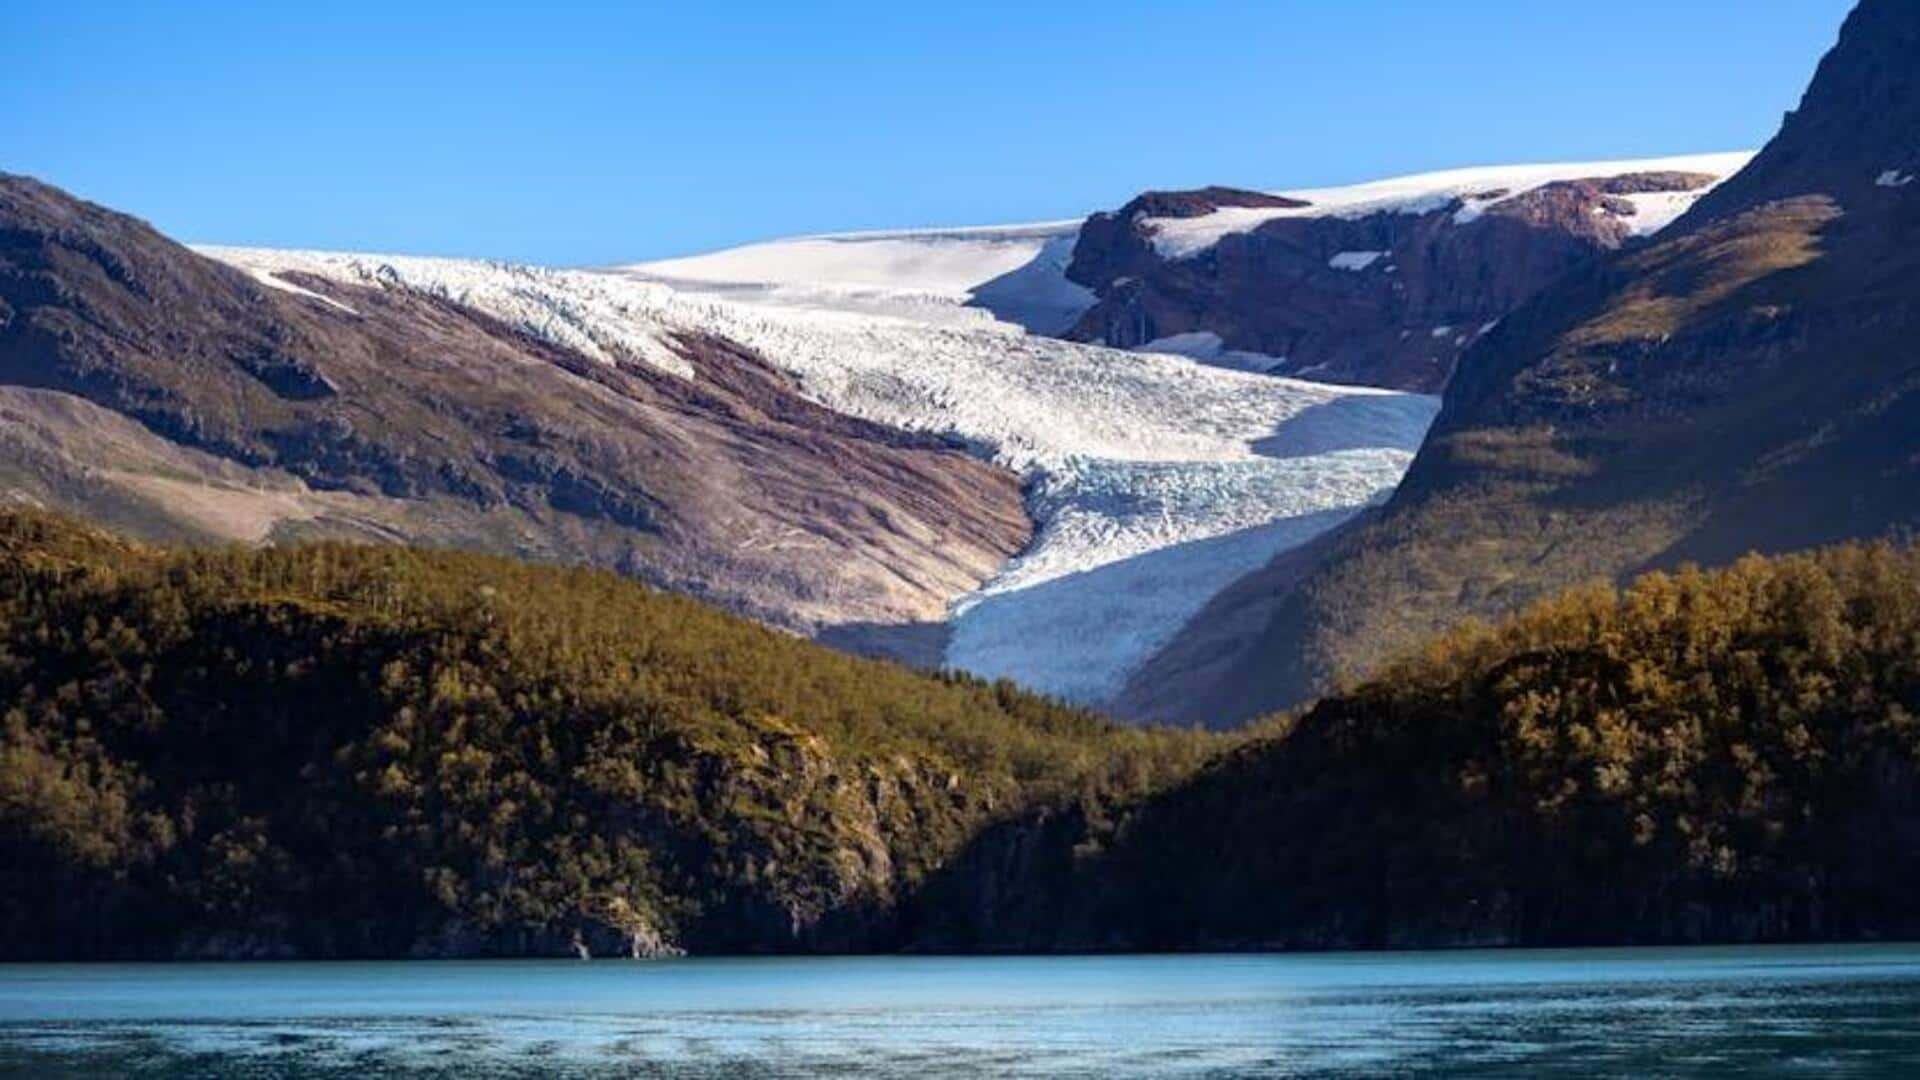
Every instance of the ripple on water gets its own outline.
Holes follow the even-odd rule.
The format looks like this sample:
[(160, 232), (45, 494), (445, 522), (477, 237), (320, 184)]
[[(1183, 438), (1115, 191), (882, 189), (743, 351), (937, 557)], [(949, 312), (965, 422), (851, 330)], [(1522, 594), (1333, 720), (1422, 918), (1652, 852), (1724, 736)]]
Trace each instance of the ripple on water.
[(0, 967), (0, 1076), (454, 1076), (873, 1077), (965, 1075), (1040, 1077), (1446, 1074), (1582, 1076), (1702, 1073), (1920, 1075), (1920, 949), (1874, 947), (1842, 949), (1671, 950), (1292, 957), (914, 958), (678, 962), (669, 964), (428, 964), (64, 966)]

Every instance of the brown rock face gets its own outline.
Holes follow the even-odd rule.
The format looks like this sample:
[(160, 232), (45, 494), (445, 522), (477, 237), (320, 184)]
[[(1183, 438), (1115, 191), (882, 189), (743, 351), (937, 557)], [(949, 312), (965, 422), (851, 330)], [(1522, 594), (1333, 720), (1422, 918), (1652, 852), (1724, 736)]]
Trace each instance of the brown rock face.
[(1690, 562), (1722, 564), (1751, 551), (1776, 552), (1912, 529), (1920, 522), (1920, 250), (1920, 133), (1920, 8), (1906, 0), (1865, 0), (1854, 13), (1799, 109), (1748, 169), (1718, 188), (1651, 246), (1588, 263), (1507, 318), (1463, 359), (1433, 430), (1398, 494), (1379, 514), (1334, 538), (1312, 568), (1272, 568), (1263, 629), (1230, 641), (1214, 636), (1208, 689), (1194, 680), (1197, 636), (1213, 632), (1198, 621), (1134, 695), (1177, 711), (1232, 706), (1213, 715), (1226, 721), (1297, 703), (1324, 688), (1336, 673), (1363, 673), (1383, 658), (1468, 615), (1497, 615), (1574, 584)]
[(943, 443), (832, 413), (801, 398), (782, 375), (746, 349), (714, 337), (680, 336), (675, 346), (697, 372), (687, 381), (635, 362), (603, 363), (537, 340), (464, 307), (401, 290), (362, 289), (305, 277), (292, 282), (335, 303), (265, 287), (244, 273), (192, 253), (139, 222), (21, 177), (0, 177), (0, 406), (12, 422), (0, 436), (0, 486), (9, 494), (159, 536), (259, 540), (318, 535), (410, 540), (613, 567), (780, 625), (807, 631), (842, 622), (889, 624), (933, 619), (1025, 543), (1029, 531), (1016, 478)]
[[(1274, 219), (1244, 233), (1232, 234), (1190, 259), (1167, 259), (1154, 249), (1149, 218), (1195, 217), (1223, 206), (1304, 207), (1298, 200), (1211, 190), (1144, 196), (1115, 214), (1096, 215), (1084, 225), (1068, 275), (1101, 298), (1066, 336), (1130, 349), (1185, 332), (1208, 331), (1221, 337), (1226, 348), (1280, 358), (1271, 371), (1329, 382), (1435, 392), (1445, 384), (1460, 354), (1489, 326), (1567, 270), (1630, 239), (1635, 208), (1625, 195), (1698, 190), (1715, 179), (1701, 174), (1656, 172), (1552, 184), (1517, 195), (1483, 193), (1496, 201), (1470, 214), (1461, 201), (1422, 213), (1381, 212), (1361, 217), (1303, 216)], [(1379, 253), (1363, 267), (1340, 263), (1335, 256), (1354, 252)]]

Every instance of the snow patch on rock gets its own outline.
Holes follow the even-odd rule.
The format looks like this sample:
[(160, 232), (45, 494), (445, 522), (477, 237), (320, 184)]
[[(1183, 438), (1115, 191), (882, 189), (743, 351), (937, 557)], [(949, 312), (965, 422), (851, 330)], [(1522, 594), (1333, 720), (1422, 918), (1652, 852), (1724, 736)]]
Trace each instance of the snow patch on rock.
[(1285, 367), (1288, 362), (1286, 358), (1251, 351), (1227, 349), (1222, 338), (1211, 331), (1194, 331), (1160, 338), (1135, 348), (1134, 352), (1163, 353), (1187, 357), (1211, 365), (1244, 371), (1271, 372)]
[(272, 271), (259, 267), (244, 267), (245, 271), (257, 282), (275, 290), (315, 300), (350, 315), (359, 315), (354, 309), (334, 299), (279, 278)]
[(1337, 253), (1328, 260), (1331, 269), (1355, 272), (1364, 271), (1389, 254), (1387, 251), (1343, 251)]

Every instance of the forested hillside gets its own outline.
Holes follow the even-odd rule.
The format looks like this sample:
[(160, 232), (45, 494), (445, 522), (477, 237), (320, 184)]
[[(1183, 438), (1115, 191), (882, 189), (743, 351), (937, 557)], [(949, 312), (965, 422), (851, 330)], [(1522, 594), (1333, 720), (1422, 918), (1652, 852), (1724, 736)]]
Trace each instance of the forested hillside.
[(936, 679), (845, 656), (601, 572), (542, 567), (468, 554), (353, 545), (163, 552), (35, 513), (0, 518), (0, 957), (562, 954), (578, 939), (596, 952), (895, 948), (899, 902), (991, 819), (1047, 801), (1102, 801), (1149, 789), (1191, 769), (1210, 745), (1198, 736), (1128, 731), (1002, 685)]
[(1121, 841), (1075, 890), (1092, 906), (1067, 918), (1091, 938), (1139, 947), (1380, 947), (1473, 944), (1569, 945), (1908, 938), (1920, 931), (1920, 551), (1883, 546), (1852, 546), (1815, 555), (1747, 559), (1724, 571), (1648, 575), (1623, 592), (1597, 586), (1564, 593), (1497, 627), (1464, 626), (1207, 767), (1196, 779), (1139, 807)]
[(774, 951), (1155, 949), (1860, 939), (1920, 932), (1920, 550), (1864, 545), (1572, 591), (1499, 626), (1464, 626), (1311, 709), (1235, 737), (1121, 728), (1015, 689), (857, 660), (603, 573), (396, 547), (168, 550), (138, 545), (55, 517), (15, 512), (0, 527), (0, 957), (467, 955)]

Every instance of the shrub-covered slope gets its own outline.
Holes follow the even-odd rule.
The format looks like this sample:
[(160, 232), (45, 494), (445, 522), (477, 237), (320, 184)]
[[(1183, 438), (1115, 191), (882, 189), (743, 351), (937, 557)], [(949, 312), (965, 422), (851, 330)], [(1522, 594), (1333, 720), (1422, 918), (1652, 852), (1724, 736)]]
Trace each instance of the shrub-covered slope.
[(1388, 666), (1377, 679), (1239, 739), (1116, 727), (1004, 685), (929, 677), (835, 653), (606, 574), (449, 553), (336, 545), (264, 550), (170, 551), (132, 544), (54, 517), (9, 515), (0, 528), (0, 957), (535, 955), (737, 951), (1178, 949), (1858, 939), (1920, 932), (1920, 550), (1852, 547), (1572, 591), (1498, 627), (1469, 625)]
[(1624, 592), (1589, 586), (1543, 603), (1499, 626), (1462, 627), (1261, 739), (1228, 752), (1190, 781), (1138, 807), (1109, 857), (1086, 864), (1071, 891), (1085, 906), (1052, 910), (1047, 927), (997, 926), (976, 936), (1049, 937), (1061, 927), (1087, 941), (1136, 947), (1275, 946), (1296, 947), (1727, 942), (1893, 938), (1920, 934), (1920, 550), (1875, 546), (1772, 559), (1749, 558), (1724, 571), (1648, 575)]

